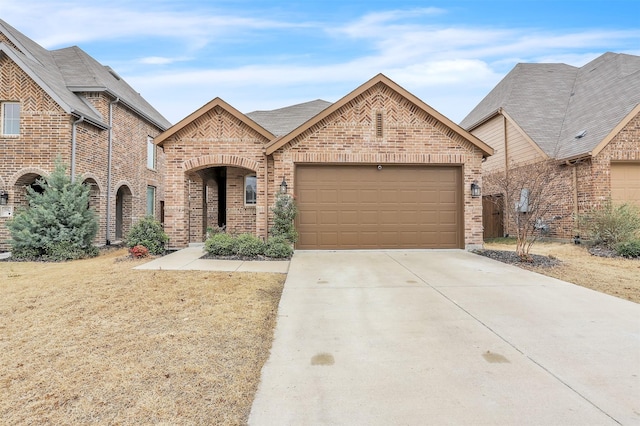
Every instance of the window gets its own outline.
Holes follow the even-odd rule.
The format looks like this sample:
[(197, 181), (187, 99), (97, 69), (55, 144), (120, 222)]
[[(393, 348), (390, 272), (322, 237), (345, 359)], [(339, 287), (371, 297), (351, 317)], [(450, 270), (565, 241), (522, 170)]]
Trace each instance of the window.
[(155, 202), (156, 188), (152, 186), (148, 186), (147, 189), (147, 203), (146, 214), (150, 216), (155, 216)]
[(153, 142), (153, 138), (148, 136), (147, 141), (147, 168), (154, 170), (156, 169), (156, 147), (154, 143)]
[(2, 103), (1, 113), (2, 117), (1, 128), (0, 130), (3, 135), (16, 136), (20, 134), (20, 104), (12, 102)]
[(256, 205), (257, 201), (257, 179), (255, 175), (249, 175), (245, 177), (245, 205)]

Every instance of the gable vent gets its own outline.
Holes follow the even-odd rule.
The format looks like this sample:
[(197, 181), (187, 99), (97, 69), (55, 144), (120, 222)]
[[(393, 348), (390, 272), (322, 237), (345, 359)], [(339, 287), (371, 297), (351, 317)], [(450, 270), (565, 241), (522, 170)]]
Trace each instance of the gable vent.
[(382, 113), (377, 112), (375, 117), (376, 119), (376, 137), (383, 137), (383, 118)]

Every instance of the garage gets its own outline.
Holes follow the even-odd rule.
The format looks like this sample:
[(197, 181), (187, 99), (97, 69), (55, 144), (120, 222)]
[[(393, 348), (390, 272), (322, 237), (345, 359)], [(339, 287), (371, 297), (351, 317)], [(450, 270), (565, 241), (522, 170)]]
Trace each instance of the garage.
[(462, 210), (462, 166), (406, 165), (374, 165), (296, 165), (296, 196), (299, 212), (296, 225), (299, 233), (298, 249), (373, 249), (464, 248), (464, 227)]
[(611, 179), (612, 201), (616, 203), (633, 203), (640, 207), (640, 163), (619, 163), (611, 163)]

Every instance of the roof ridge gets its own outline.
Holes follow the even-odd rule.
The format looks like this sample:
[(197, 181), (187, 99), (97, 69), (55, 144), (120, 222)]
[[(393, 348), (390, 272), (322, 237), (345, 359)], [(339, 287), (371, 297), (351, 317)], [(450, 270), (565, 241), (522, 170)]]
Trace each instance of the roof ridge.
[(564, 112), (562, 116), (562, 121), (558, 129), (554, 150), (552, 157), (555, 158), (560, 150), (561, 137), (564, 129), (570, 107), (574, 96), (577, 83), (581, 67), (577, 68), (573, 78), (573, 82), (569, 96), (565, 105)]

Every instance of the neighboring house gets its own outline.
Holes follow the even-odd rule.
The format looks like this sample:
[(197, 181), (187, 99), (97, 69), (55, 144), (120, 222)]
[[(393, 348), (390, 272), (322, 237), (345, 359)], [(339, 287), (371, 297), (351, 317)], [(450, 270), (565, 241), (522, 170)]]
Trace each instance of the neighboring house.
[(26, 186), (37, 188), (36, 180), (52, 171), (56, 159), (60, 158), (69, 172), (91, 186), (91, 206), (99, 215), (99, 229), (96, 244), (106, 244), (121, 239), (135, 220), (149, 213), (161, 219), (161, 201), (163, 196), (164, 155), (153, 143), (153, 138), (170, 127), (170, 123), (109, 67), (103, 66), (78, 47), (48, 51), (0, 19), (0, 251), (9, 249), (6, 220), (19, 209), (26, 207)]
[[(563, 64), (518, 64), (473, 110), (460, 125), (495, 149), (495, 154), (483, 164), (483, 174), (502, 173), (507, 170), (546, 160), (556, 161), (557, 167), (556, 178), (548, 183), (562, 193), (563, 203), (548, 216), (540, 219), (548, 226), (549, 236), (566, 239), (571, 238), (580, 232), (575, 219), (581, 214), (610, 200), (616, 203), (634, 203), (640, 205), (640, 57), (626, 54), (607, 53), (579, 68)], [(496, 237), (509, 232), (497, 218), (509, 216), (502, 211), (495, 211), (489, 199), (498, 200), (500, 195), (496, 189), (484, 187), (485, 198), (485, 237)]]
[(257, 111), (245, 115), (217, 97), (157, 137), (154, 142), (163, 148), (166, 156), (165, 229), (170, 236), (171, 246), (176, 248), (204, 240), (207, 227), (225, 226), (229, 233), (253, 233), (266, 240), (273, 219), (272, 209), (278, 193), (284, 191), (295, 196), (299, 211), (296, 226), (299, 233), (298, 249), (404, 248), (474, 248), (482, 245), (481, 199), (472, 197), (471, 184), (481, 182), (481, 163), (493, 151), (490, 147), (384, 76), (380, 74), (333, 104), (320, 100), (271, 111)]

